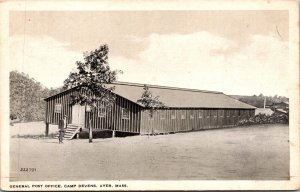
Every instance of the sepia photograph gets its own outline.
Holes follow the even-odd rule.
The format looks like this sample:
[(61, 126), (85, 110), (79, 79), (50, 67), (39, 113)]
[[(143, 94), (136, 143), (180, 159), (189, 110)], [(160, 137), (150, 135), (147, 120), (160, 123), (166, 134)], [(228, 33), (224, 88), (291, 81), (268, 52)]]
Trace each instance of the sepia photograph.
[(145, 1), (98, 1), (78, 2), (77, 6), (69, 1), (63, 3), (14, 1), (0, 3), (1, 13), (1, 65), (2, 83), (1, 104), (6, 104), (1, 109), (1, 190), (134, 190), (273, 189), (299, 189), (299, 181), (299, 13), (297, 1), (259, 1), (247, 2), (237, 1), (236, 5), (229, 1), (213, 1), (160, 1), (155, 2)]

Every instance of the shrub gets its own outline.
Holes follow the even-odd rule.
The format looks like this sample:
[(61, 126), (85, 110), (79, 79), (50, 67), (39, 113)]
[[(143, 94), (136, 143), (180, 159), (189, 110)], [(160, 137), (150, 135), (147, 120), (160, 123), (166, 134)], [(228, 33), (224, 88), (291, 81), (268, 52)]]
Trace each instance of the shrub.
[(289, 114), (285, 114), (273, 113), (272, 115), (268, 115), (259, 113), (253, 117), (242, 119), (239, 121), (238, 121), (237, 125), (249, 125), (262, 124), (266, 124), (281, 123), (288, 124), (289, 122)]

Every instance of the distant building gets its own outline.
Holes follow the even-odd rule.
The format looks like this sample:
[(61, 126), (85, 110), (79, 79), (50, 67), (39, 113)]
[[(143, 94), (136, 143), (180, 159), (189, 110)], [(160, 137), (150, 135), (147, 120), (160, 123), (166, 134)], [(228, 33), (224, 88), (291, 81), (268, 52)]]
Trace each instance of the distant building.
[(273, 111), (269, 108), (256, 108), (255, 111), (255, 115), (262, 114), (269, 115), (271, 115), (275, 112)]
[(266, 106), (264, 107), (268, 108), (271, 108), (273, 104), (271, 101), (266, 101)]
[(287, 113), (289, 112), (289, 102), (280, 102), (278, 103), (273, 103), (270, 107), (274, 112)]
[(283, 114), (287, 114), (289, 112), (282, 109), (277, 109), (276, 108), (275, 113)]

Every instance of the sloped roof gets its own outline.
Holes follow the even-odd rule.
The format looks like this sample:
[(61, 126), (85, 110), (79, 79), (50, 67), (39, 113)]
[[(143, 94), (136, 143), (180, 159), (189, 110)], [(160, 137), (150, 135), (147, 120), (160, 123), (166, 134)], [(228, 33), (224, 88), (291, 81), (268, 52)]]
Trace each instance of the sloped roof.
[[(159, 96), (159, 100), (164, 103), (167, 107), (186, 108), (226, 108), (249, 109), (255, 109), (255, 107), (239, 101), (220, 92), (181, 88), (171, 87), (152, 85), (146, 85), (149, 87), (149, 91), (155, 96)], [(115, 88), (114, 92), (119, 95), (131, 101), (136, 103), (141, 96), (144, 91), (143, 89), (144, 85), (142, 84), (131, 83), (123, 82), (116, 82), (112, 84), (116, 87)]]
[[(146, 85), (149, 87), (149, 91), (155, 96), (159, 96), (159, 100), (164, 103), (167, 107), (180, 108), (219, 108), (250, 109), (255, 109), (256, 107), (250, 105), (239, 101), (238, 100), (226, 95), (221, 92), (210, 91), (191, 89), (172, 87), (161, 86), (153, 85)], [(125, 82), (115, 82), (111, 85), (115, 87), (114, 93), (135, 103), (137, 103), (137, 100), (142, 96), (144, 84), (131, 83)], [(45, 99), (46, 101), (51, 98), (58, 95), (71, 90), (71, 89), (65, 91), (47, 98)]]
[(277, 109), (275, 110), (283, 113), (287, 113), (288, 112), (282, 109)]

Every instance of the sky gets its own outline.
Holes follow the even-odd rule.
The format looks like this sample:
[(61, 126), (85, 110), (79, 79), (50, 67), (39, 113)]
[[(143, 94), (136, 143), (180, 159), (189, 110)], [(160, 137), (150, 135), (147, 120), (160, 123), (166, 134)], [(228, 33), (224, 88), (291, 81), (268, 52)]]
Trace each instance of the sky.
[(124, 73), (119, 75), (118, 80), (121, 81), (217, 91), (232, 95), (249, 95), (258, 94), (287, 96), (289, 50), (288, 43), (289, 39), (288, 12), (284, 11), (96, 11), (87, 12), (83, 11), (26, 11), (10, 11), (10, 68), (27, 74), (48, 87), (57, 87), (62, 86), (69, 73), (76, 69), (75, 62), (83, 59), (83, 52), (94, 50), (104, 43), (108, 44), (110, 50), (109, 55), (109, 62), (112, 69), (121, 69)]

